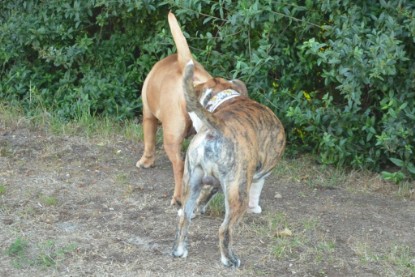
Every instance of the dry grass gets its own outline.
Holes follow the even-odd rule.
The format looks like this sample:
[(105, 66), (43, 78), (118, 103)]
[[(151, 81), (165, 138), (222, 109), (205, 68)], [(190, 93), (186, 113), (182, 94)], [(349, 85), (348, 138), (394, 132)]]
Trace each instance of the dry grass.
[(0, 108), (0, 248), (5, 250), (0, 254), (0, 276), (267, 276), (363, 276), (367, 275), (386, 276), (414, 276), (415, 252), (409, 245), (414, 245), (415, 210), (410, 192), (414, 188), (409, 182), (406, 189), (385, 182), (375, 173), (339, 170), (317, 164), (309, 155), (294, 160), (284, 159), (267, 181), (261, 198), (262, 215), (247, 214), (235, 229), (235, 250), (243, 262), (241, 269), (230, 270), (222, 267), (219, 260), (217, 232), (223, 217), (223, 197), (219, 194), (210, 205), (208, 214), (194, 219), (190, 228), (188, 259), (173, 259), (170, 255), (176, 224), (176, 208), (168, 206), (174, 185), (170, 164), (160, 147), (156, 168), (148, 170), (136, 170), (135, 163), (142, 151), (142, 144), (136, 142), (141, 136), (140, 127), (133, 122), (122, 124), (105, 120), (82, 119), (82, 122), (65, 124), (52, 120), (46, 115), (28, 119), (20, 116), (18, 111), (5, 111)]

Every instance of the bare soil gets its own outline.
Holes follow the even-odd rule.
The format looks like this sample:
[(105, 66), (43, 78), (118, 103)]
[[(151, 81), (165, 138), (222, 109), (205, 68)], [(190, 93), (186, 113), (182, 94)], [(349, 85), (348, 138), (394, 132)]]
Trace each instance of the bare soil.
[[(261, 199), (263, 211), (261, 215), (246, 215), (234, 231), (234, 249), (241, 259), (242, 265), (237, 269), (224, 268), (220, 262), (217, 233), (222, 220), (220, 216), (199, 216), (191, 223), (189, 241), (189, 255), (186, 259), (174, 258), (170, 254), (175, 234), (178, 208), (169, 206), (173, 188), (173, 177), (170, 163), (160, 146), (155, 169), (139, 170), (134, 166), (143, 149), (142, 143), (128, 141), (120, 136), (105, 141), (97, 137), (54, 135), (46, 131), (19, 125), (7, 126), (0, 121), (0, 187), (4, 188), (0, 195), (0, 276), (300, 276), (415, 276), (415, 201), (396, 196), (395, 189), (358, 189), (362, 184), (381, 181), (368, 178), (361, 180), (355, 177), (360, 186), (341, 181), (333, 186), (310, 186), (308, 182), (314, 177), (308, 173), (307, 178), (288, 176), (280, 169), (267, 180)], [(285, 168), (297, 161), (284, 161)], [(19, 240), (26, 242), (16, 250)], [(289, 229), (293, 234), (280, 231)]]

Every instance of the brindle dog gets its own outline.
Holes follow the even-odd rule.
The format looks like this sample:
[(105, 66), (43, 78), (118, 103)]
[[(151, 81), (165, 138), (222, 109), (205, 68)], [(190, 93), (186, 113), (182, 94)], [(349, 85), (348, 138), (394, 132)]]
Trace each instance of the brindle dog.
[[(196, 206), (203, 211), (212, 196), (218, 189), (219, 183), (224, 193), (225, 203), (225, 213), (224, 220), (219, 230), (221, 261), (226, 266), (236, 267), (240, 266), (240, 261), (231, 248), (233, 227), (247, 210), (256, 213), (260, 213), (259, 198), (265, 179), (272, 171), (283, 153), (285, 146), (285, 132), (282, 124), (270, 109), (244, 96), (238, 96), (235, 92), (234, 82), (215, 77), (193, 88), (192, 78), (194, 71), (193, 61), (186, 65), (184, 77), (184, 88), (188, 113), (192, 114), (193, 124), (202, 126), (190, 144), (186, 156), (183, 183), (183, 208), (179, 213), (179, 222), (175, 242), (173, 248), (173, 256), (180, 257), (186, 257), (188, 253), (187, 248), (187, 236), (189, 224)], [(210, 100), (230, 90), (233, 97), (219, 103), (216, 109), (211, 113), (205, 108), (211, 104)], [(201, 195), (206, 185), (212, 186), (211, 192), (206, 197)]]

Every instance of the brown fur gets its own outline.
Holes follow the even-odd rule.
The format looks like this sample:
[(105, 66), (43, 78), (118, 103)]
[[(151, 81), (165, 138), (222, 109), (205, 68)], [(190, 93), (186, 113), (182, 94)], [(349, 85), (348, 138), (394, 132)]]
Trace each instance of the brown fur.
[[(181, 145), (185, 137), (188, 136), (192, 128), (190, 119), (186, 110), (186, 105), (183, 93), (182, 82), (183, 70), (186, 62), (193, 58), (185, 38), (182, 33), (179, 25), (174, 15), (169, 13), (168, 18), (170, 29), (177, 48), (177, 53), (169, 56), (156, 63), (145, 79), (142, 91), (143, 111), (144, 154), (136, 164), (137, 167), (144, 168), (154, 167), (155, 161), (155, 154), (156, 132), (160, 121), (163, 129), (163, 137), (164, 148), (172, 164), (175, 182), (174, 192), (171, 203), (180, 203), (182, 194), (181, 189), (184, 162), (181, 152)], [(210, 74), (200, 64), (196, 63), (193, 81), (195, 83), (203, 82), (211, 78)]]
[(261, 208), (258, 203), (264, 180), (276, 165), (285, 148), (285, 133), (282, 124), (270, 109), (244, 96), (235, 97), (223, 103), (212, 113), (206, 112), (196, 95), (202, 95), (210, 88), (214, 95), (234, 84), (220, 78), (211, 79), (193, 88), (192, 80), (194, 64), (190, 63), (186, 67), (184, 81), (184, 85), (188, 111), (194, 112), (204, 125), (195, 136), (189, 146), (186, 157), (183, 181), (183, 209), (179, 214), (179, 221), (176, 239), (173, 249), (173, 256), (187, 256), (187, 230), (196, 206), (203, 211), (210, 198), (218, 189), (213, 187), (213, 192), (202, 200), (205, 187), (210, 184), (214, 187), (220, 185), (224, 193), (226, 210), (224, 220), (219, 230), (219, 237), (222, 263), (227, 266), (240, 266), (240, 261), (231, 249), (233, 225), (240, 219), (246, 210), (255, 213), (261, 213)]

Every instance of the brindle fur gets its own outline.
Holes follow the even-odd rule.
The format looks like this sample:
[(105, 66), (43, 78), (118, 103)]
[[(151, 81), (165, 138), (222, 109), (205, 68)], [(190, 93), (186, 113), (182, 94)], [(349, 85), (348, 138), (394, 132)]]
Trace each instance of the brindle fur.
[[(239, 267), (240, 261), (232, 250), (232, 229), (247, 209), (255, 213), (260, 213), (261, 209), (258, 203), (264, 180), (276, 165), (282, 154), (285, 147), (285, 133), (282, 124), (270, 109), (244, 96), (239, 96), (226, 101), (212, 113), (205, 110), (199, 102), (197, 95), (202, 95), (207, 89), (211, 89), (213, 94), (228, 88), (235, 88), (233, 83), (220, 78), (213, 78), (193, 88), (192, 80), (194, 64), (190, 63), (185, 67), (184, 86), (187, 108), (188, 112), (194, 112), (203, 123), (203, 126), (190, 143), (186, 156), (183, 181), (183, 209), (179, 213), (179, 220), (175, 243), (173, 249), (173, 256), (187, 257), (187, 232), (194, 211), (197, 205), (201, 206), (202, 211), (216, 190), (217, 184), (221, 186), (225, 199), (225, 213), (224, 220), (219, 230), (221, 261), (226, 266)], [(202, 191), (209, 183), (213, 188), (204, 199), (200, 201)]]

